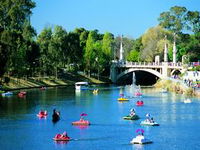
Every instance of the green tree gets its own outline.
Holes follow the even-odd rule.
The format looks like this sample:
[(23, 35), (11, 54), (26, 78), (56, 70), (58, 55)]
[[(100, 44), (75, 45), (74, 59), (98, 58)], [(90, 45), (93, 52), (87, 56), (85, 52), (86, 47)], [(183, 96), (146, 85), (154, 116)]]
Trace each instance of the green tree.
[(166, 29), (171, 30), (169, 31), (173, 31), (173, 33), (179, 34), (184, 28), (185, 30), (186, 24), (186, 22), (185, 17), (187, 13), (187, 9), (185, 7), (175, 6), (170, 8), (170, 11), (168, 11), (161, 13), (159, 19), (158, 17), (159, 25), (160, 25)]
[(127, 60), (130, 61), (136, 62), (139, 61), (139, 52), (135, 50), (131, 50), (128, 56), (127, 55)]
[[(1, 76), (7, 71), (11, 69), (12, 70), (17, 70), (18, 74), (20, 70), (21, 74), (23, 71), (19, 68), (25, 68), (21, 66), (25, 64), (24, 61), (25, 53), (26, 43), (24, 43), (23, 34), (24, 25), (26, 21), (28, 21), (31, 14), (31, 9), (35, 8), (35, 3), (30, 0), (25, 0), (21, 1), (15, 0), (2, 0), (4, 1), (0, 1), (0, 41), (0, 47), (2, 47), (6, 49), (0, 51), (1, 55), (7, 55), (4, 57), (4, 63), (0, 63), (2, 69), (3, 68), (0, 75)], [(20, 64), (22, 65), (20, 66), (16, 66), (16, 64)], [(6, 66), (7, 70), (5, 68)]]
[(190, 30), (196, 34), (200, 33), (200, 12), (198, 11), (188, 11), (185, 18), (188, 23), (187, 25), (189, 26), (187, 26), (189, 30)]
[(43, 75), (48, 74), (51, 69), (51, 58), (49, 56), (49, 46), (51, 42), (52, 36), (52, 29), (50, 28), (44, 28), (40, 34), (39, 35), (37, 39), (37, 43), (39, 44), (40, 50), (40, 56), (39, 61), (40, 67), (40, 71)]

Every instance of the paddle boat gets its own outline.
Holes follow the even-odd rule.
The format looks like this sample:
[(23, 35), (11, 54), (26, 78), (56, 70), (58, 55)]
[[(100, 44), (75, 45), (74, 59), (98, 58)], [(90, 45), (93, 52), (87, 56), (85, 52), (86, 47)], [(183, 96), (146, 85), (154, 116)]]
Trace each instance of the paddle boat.
[(145, 138), (143, 134), (144, 134), (144, 130), (142, 129), (138, 129), (135, 131), (139, 134), (129, 142), (132, 144), (147, 144), (152, 143), (152, 141), (146, 138)]
[(22, 97), (26, 95), (26, 92), (24, 91), (22, 91), (17, 94), (19, 95), (17, 96)]
[(55, 123), (60, 120), (60, 112), (56, 111), (56, 109), (53, 109), (52, 122)]
[(47, 88), (43, 86), (43, 87), (40, 88), (40, 90), (46, 90)]
[(56, 134), (54, 138), (53, 139), (53, 140), (58, 141), (68, 141), (72, 139), (66, 135), (68, 134), (65, 132), (62, 134)]
[(142, 101), (137, 101), (136, 104), (138, 106), (143, 106), (144, 104), (144, 102)]
[(98, 89), (94, 89), (93, 92), (93, 94), (98, 94)]
[(2, 93), (2, 95), (3, 97), (8, 96), (12, 96), (13, 94), (13, 92), (5, 92), (7, 93)]
[(191, 103), (192, 102), (191, 99), (188, 99), (184, 100), (184, 103)]
[(120, 97), (119, 99), (118, 97), (118, 101), (128, 101), (130, 100), (124, 97)]
[(134, 109), (133, 108), (130, 110), (130, 114), (124, 117), (123, 118), (123, 119), (128, 120), (138, 120), (139, 118), (138, 114), (137, 116)]
[(73, 122), (72, 121), (72, 125), (82, 125), (86, 126), (90, 125), (90, 122), (87, 120), (82, 120), (84, 119), (81, 120), (80, 118), (80, 120)]
[(141, 121), (140, 125), (144, 125), (153, 126), (158, 126), (160, 125), (156, 122), (155, 121), (146, 119), (147, 120)]
[(139, 116), (137, 115), (132, 116), (128, 115), (124, 117), (123, 118), (123, 119), (128, 120), (138, 120), (139, 118)]
[(135, 92), (135, 96), (142, 96), (142, 93), (140, 92)]
[(72, 125), (78, 125), (79, 127), (79, 125), (83, 126), (87, 126), (91, 124), (90, 123), (88, 120), (84, 120), (84, 116), (88, 116), (87, 115), (86, 113), (83, 113), (79, 116), (81, 116), (80, 120), (73, 122), (72, 121)]
[(48, 114), (47, 111), (45, 111), (41, 110), (37, 115), (39, 118), (43, 118), (47, 117)]
[(124, 94), (120, 94), (120, 98), (118, 98), (118, 101), (128, 101), (130, 100), (126, 98), (125, 99)]

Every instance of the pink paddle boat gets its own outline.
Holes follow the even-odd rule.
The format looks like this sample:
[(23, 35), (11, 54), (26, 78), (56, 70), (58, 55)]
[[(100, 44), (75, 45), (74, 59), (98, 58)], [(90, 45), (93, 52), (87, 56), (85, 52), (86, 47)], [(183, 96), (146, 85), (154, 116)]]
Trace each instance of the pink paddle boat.
[(72, 125), (82, 125), (86, 126), (90, 125), (90, 122), (88, 120), (84, 120), (83, 117), (88, 115), (85, 113), (83, 113), (79, 116), (81, 116), (80, 120), (73, 122), (72, 121)]

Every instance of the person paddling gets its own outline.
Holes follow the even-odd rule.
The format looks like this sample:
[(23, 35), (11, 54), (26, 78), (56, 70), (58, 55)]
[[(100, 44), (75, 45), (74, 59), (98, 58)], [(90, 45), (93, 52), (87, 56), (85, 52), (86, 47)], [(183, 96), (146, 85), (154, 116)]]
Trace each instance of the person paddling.
[(60, 119), (60, 112), (57, 112), (56, 109), (53, 109), (52, 121), (55, 122), (59, 121)]

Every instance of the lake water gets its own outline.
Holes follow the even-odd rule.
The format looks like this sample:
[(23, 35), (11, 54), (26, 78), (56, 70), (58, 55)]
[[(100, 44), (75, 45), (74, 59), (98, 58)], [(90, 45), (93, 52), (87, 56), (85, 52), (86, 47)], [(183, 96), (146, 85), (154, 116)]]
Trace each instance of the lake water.
[[(187, 104), (182, 101), (186, 98), (182, 95), (177, 95), (173, 93), (162, 93), (153, 88), (142, 88), (142, 92), (144, 96), (130, 99), (128, 102), (118, 102), (117, 99), (120, 93), (124, 93), (124, 95), (131, 97), (133, 96), (134, 88), (129, 86), (125, 87), (120, 87), (111, 86), (107, 87), (99, 87), (99, 94), (94, 95), (91, 90), (75, 92), (74, 87), (50, 88), (42, 91), (38, 89), (28, 90), (26, 98), (20, 98), (15, 95), (10, 97), (0, 98), (0, 142), (1, 150), (66, 150), (152, 150), (198, 150), (200, 146), (199, 138), (200, 140), (200, 101), (196, 98), (191, 98), (192, 102)], [(130, 144), (131, 139), (136, 136), (136, 130), (140, 128), (145, 130), (144, 135), (153, 141), (153, 144), (141, 145), (134, 145)], [(80, 128), (76, 126), (72, 126), (71, 123), (79, 119), (82, 112), (89, 114), (86, 118), (91, 122), (90, 126), (84, 128)], [(61, 133), (67, 131), (68, 135), (75, 140), (73, 140), (66, 143), (58, 143), (53, 141), (52, 139), (57, 133)], [(159, 126), (141, 126), (140, 122), (145, 119), (145, 113), (149, 113), (155, 118), (153, 119), (161, 125)], [(134, 121), (123, 120), (122, 117), (128, 115), (129, 110), (134, 107), (137, 113), (141, 119)], [(55, 108), (61, 112), (61, 120), (54, 125), (51, 120), (52, 110)], [(46, 119), (39, 119), (36, 115), (40, 109), (48, 110), (48, 115)], [(137, 100), (144, 100), (144, 106), (138, 108), (135, 104)]]

